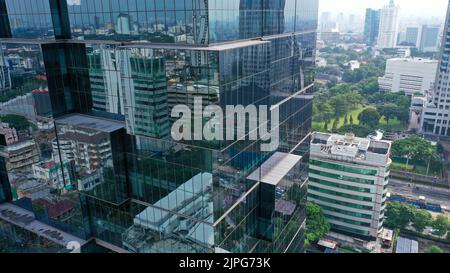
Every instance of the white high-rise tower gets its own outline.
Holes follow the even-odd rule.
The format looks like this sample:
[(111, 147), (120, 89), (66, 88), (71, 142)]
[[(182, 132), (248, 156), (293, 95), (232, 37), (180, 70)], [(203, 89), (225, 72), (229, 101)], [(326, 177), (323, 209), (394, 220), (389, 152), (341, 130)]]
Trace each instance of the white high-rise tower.
[(381, 11), (380, 18), (380, 26), (378, 39), (377, 43), (377, 47), (382, 48), (393, 48), (396, 46), (397, 36), (399, 21), (399, 10), (400, 10), (399, 6), (396, 6), (393, 0), (391, 0), (389, 5), (384, 6)]

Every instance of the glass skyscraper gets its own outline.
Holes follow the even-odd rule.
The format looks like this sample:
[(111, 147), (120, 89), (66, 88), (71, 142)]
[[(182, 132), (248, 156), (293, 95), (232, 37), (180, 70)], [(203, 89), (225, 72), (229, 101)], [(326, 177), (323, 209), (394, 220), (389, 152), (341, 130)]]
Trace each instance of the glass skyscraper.
[(376, 42), (378, 38), (380, 23), (380, 10), (376, 10), (368, 8), (369, 9), (366, 9), (365, 21), (364, 34), (364, 38), (365, 42), (369, 45), (374, 45)]
[(450, 32), (450, 1), (449, 1), (447, 10), (444, 30), (444, 34), (442, 40), (439, 57), (439, 64), (436, 76), (435, 85), (432, 92), (427, 98), (427, 103), (423, 110), (423, 114), (421, 117), (421, 133), (433, 137), (438, 137), (446, 140), (450, 138), (450, 89), (448, 88), (450, 71), (449, 67), (450, 51), (450, 38), (448, 37)]
[[(302, 252), (303, 245), (312, 109), (318, 0), (12, 0), (0, 0), (0, 67), (8, 68), (11, 88), (0, 95), (0, 146), (0, 237), (26, 242), (35, 233), (63, 249), (71, 238), (81, 245), (83, 251), (154, 252)], [(263, 139), (253, 140), (248, 136), (235, 140), (173, 140), (171, 128), (176, 120), (170, 115), (174, 107), (181, 104), (195, 110), (194, 101), (202, 99), (203, 106), (268, 106), (279, 109), (280, 146), (275, 151), (262, 151)], [(19, 136), (12, 141), (5, 141), (12, 131)], [(42, 226), (38, 233), (29, 226), (38, 224)], [(202, 128), (210, 119), (202, 118)], [(42, 252), (49, 244), (40, 243)]]

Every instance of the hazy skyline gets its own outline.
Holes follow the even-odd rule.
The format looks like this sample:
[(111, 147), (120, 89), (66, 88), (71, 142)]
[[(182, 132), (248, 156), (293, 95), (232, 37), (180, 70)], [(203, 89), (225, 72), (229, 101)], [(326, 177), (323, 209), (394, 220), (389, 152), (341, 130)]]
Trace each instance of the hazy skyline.
[[(446, 13), (448, 2), (448, 0), (430, 0), (426, 1), (418, 0), (395, 0), (395, 4), (400, 6), (400, 16), (403, 17), (411, 16), (422, 17), (444, 17)], [(349, 14), (364, 15), (366, 8), (373, 8), (380, 9), (385, 5), (389, 3), (389, 0), (319, 0), (320, 2), (319, 12), (331, 12), (335, 14), (342, 12), (345, 14)]]

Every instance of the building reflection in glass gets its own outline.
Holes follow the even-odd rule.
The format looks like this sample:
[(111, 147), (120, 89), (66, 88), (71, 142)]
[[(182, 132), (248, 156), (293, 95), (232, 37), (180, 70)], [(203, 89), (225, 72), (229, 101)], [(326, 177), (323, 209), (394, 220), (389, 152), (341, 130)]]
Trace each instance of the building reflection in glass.
[(74, 166), (68, 162), (63, 162), (60, 157), (59, 147), (54, 145), (56, 137), (47, 77), (42, 54), (42, 50), (39, 44), (1, 43), (1, 62), (7, 64), (11, 77), (11, 89), (2, 95), (1, 100), (0, 120), (2, 120), (2, 129), (0, 135), (5, 136), (5, 141), (1, 147), (1, 167), (7, 175), (2, 175), (2, 183), (9, 182), (9, 200), (14, 201), (20, 206), (34, 211), (37, 219), (43, 222), (78, 235), (84, 237), (84, 230), (80, 204), (73, 172)]
[[(82, 238), (93, 237), (119, 248), (134, 252), (213, 252), (217, 250), (236, 252), (301, 252), (304, 232), (305, 187), (311, 120), (317, 14), (317, 0), (233, 0), (229, 1), (207, 0), (164, 1), (142, 0), (123, 1), (111, 0), (66, 0), (68, 13), (41, 11), (50, 18), (50, 28), (43, 17), (43, 24), (26, 25), (24, 21), (29, 14), (38, 11), (34, 6), (23, 5), (24, 1), (0, 1), (0, 14), (6, 2), (9, 29), (0, 27), (0, 36), (13, 39), (1, 44), (0, 80), (3, 91), (0, 95), (0, 175), (1, 179), (0, 202), (13, 201), (16, 205), (34, 211), (38, 220)], [(195, 97), (202, 97), (203, 106), (214, 105), (272, 105), (280, 110), (280, 147), (274, 152), (261, 152), (261, 140), (253, 141), (247, 135), (242, 140), (172, 141), (170, 130), (175, 119), (169, 115), (177, 104), (187, 105), (193, 111)], [(283, 175), (274, 181), (265, 181), (266, 174), (284, 167)], [(14, 39), (21, 37), (42, 39), (24, 44)], [(47, 1), (51, 4), (40, 7), (51, 10), (54, 1)], [(208, 122), (211, 118), (202, 118), (202, 124)], [(293, 164), (277, 165), (285, 160)], [(63, 36), (74, 40), (61, 41)]]

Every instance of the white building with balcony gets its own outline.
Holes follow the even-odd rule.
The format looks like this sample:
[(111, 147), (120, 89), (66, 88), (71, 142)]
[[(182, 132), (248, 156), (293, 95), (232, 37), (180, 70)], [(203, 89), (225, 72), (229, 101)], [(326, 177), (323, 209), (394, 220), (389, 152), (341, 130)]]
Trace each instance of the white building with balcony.
[(63, 190), (66, 185), (72, 184), (72, 176), (70, 175), (70, 171), (71, 167), (69, 163), (62, 164), (54, 160), (48, 160), (50, 161), (40, 162), (33, 165), (33, 173), (35, 178), (40, 180), (44, 182), (53, 189)]

